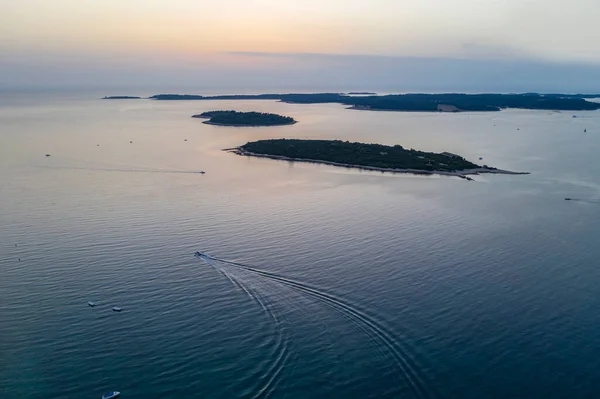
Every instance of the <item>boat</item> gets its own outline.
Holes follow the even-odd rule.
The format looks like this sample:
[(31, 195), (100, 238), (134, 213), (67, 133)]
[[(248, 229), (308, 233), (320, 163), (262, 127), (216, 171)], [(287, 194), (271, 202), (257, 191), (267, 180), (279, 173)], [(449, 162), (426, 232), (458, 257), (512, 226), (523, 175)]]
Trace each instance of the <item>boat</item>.
[(113, 307), (112, 310), (116, 312), (121, 312), (123, 309), (119, 307)]
[(201, 174), (205, 174), (207, 172), (203, 171), (200, 171)]
[(88, 305), (91, 307), (95, 307), (96, 305), (94, 302), (90, 301), (89, 300)]
[(120, 392), (118, 391), (113, 391), (105, 393), (102, 397), (102, 399), (112, 399), (117, 398), (120, 396)]
[(203, 253), (198, 251), (196, 252), (195, 252), (194, 256), (201, 259), (214, 259), (211, 256), (206, 253)]
[(568, 200), (572, 200), (572, 198), (568, 197), (566, 197), (565, 200), (570, 201)]

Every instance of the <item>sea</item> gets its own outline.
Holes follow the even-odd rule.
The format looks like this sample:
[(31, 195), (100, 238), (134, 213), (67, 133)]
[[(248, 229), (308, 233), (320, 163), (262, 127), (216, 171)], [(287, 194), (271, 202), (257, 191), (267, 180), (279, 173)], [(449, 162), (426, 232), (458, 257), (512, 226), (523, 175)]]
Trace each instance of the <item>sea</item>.
[[(130, 398), (598, 398), (600, 383), (600, 112), (513, 110), (484, 113), (415, 113), (348, 110), (341, 104), (298, 105), (272, 101), (200, 101), (102, 100), (103, 95), (125, 94), (146, 96), (159, 93), (53, 92), (0, 92), (0, 398), (99, 398), (109, 390)], [(427, 151), (457, 153), (471, 161), (530, 175), (479, 175), (471, 182), (453, 177), (396, 174), (239, 156), (222, 150), (265, 138), (333, 139), (396, 145)], [(207, 125), (190, 115), (217, 109), (271, 112), (294, 117), (299, 123), (291, 126), (238, 128)]]

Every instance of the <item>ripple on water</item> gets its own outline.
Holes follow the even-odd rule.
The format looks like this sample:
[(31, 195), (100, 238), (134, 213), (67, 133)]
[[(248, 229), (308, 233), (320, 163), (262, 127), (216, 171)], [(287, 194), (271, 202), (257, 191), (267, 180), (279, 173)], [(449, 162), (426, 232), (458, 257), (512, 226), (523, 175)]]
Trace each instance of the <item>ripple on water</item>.
[[(205, 256), (198, 257), (205, 261), (228, 278), (250, 298), (254, 300), (272, 319), (276, 328), (281, 331), (281, 322), (277, 314), (283, 309), (288, 311), (284, 317), (290, 318), (288, 305), (290, 301), (285, 299), (288, 290), (300, 295), (304, 300), (316, 301), (345, 319), (351, 329), (365, 337), (381, 360), (388, 362), (392, 360), (398, 371), (390, 376), (397, 380), (396, 393), (406, 395), (409, 391), (413, 397), (424, 398), (434, 398), (439, 396), (431, 381), (427, 381), (427, 377), (423, 372), (416, 354), (377, 319), (366, 314), (355, 305), (350, 304), (338, 297), (280, 275), (267, 272), (243, 264)], [(282, 369), (282, 365), (289, 356), (286, 348), (282, 348), (277, 356), (269, 358), (270, 366), (261, 364), (263, 387), (254, 392), (258, 396), (267, 391)], [(272, 350), (278, 352), (277, 347)]]

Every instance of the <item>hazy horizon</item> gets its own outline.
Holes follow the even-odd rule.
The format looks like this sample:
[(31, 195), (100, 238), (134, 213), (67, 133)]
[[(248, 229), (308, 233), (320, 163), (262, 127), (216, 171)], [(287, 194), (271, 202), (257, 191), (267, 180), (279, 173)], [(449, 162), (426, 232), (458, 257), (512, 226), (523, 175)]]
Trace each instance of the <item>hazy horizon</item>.
[(0, 89), (69, 88), (164, 90), (260, 90), (294, 89), (400, 91), (530, 92), (600, 92), (600, 43), (593, 40), (600, 32), (592, 17), (600, 12), (600, 5), (586, 0), (578, 0), (563, 4), (532, 1), (477, 2), (465, 0), (443, 1), (436, 0), (406, 1), (377, 0), (370, 2), (332, 0), (327, 3), (309, 0), (297, 5), (269, 0), (207, 2), (202, 4), (186, 0), (170, 1), (107, 0), (101, 3), (83, 3), (78, 1), (7, 0), (0, 9)]

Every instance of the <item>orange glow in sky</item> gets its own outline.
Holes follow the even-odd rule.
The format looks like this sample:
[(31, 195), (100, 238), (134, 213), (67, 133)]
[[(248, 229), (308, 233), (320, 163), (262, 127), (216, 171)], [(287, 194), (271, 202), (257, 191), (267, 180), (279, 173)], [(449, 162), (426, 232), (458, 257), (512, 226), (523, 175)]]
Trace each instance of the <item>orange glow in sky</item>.
[(4, 0), (0, 9), (0, 48), (9, 51), (54, 51), (60, 53), (71, 52), (147, 54), (158, 53), (179, 55), (193, 58), (199, 54), (239, 51), (262, 52), (371, 54), (405, 56), (478, 56), (498, 53), (567, 60), (600, 61), (600, 42), (591, 39), (600, 33), (594, 17), (600, 14), (600, 3), (586, 0), (573, 0), (569, 2), (508, 0), (502, 1), (449, 0), (305, 0), (301, 2), (281, 0), (222, 0), (218, 1), (176, 0), (112, 0), (94, 1), (72, 0)]

